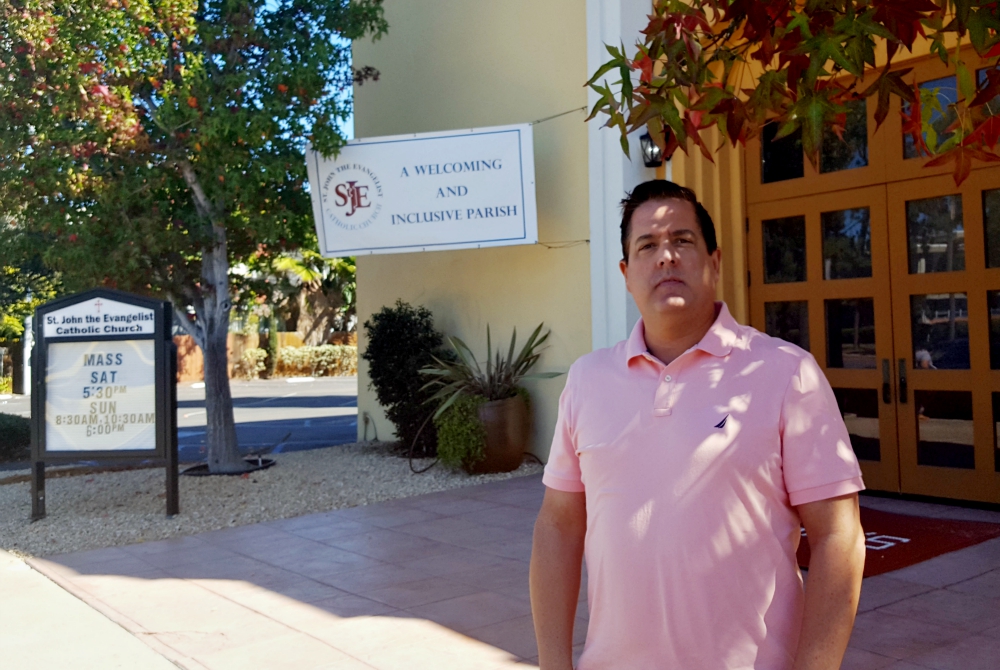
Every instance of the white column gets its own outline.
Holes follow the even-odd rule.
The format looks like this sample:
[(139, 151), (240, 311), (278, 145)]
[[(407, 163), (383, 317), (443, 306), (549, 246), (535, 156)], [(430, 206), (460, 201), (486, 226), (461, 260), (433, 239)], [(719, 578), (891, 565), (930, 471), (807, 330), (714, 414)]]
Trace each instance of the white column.
[[(631, 162), (622, 150), (617, 129), (602, 128), (599, 117), (588, 123), (590, 216), (592, 343), (594, 349), (610, 346), (626, 337), (638, 317), (638, 312), (627, 293), (618, 265), (622, 255), (620, 239), (620, 202), (635, 185), (655, 177), (655, 170), (643, 167), (637, 132), (630, 137)], [(604, 46), (626, 44), (626, 52), (632, 52), (651, 11), (651, 0), (587, 0), (587, 73), (595, 72), (610, 57)], [(617, 72), (608, 72), (607, 78), (610, 83), (617, 79)], [(593, 106), (598, 96), (590, 90), (589, 105)]]
[(33, 316), (29, 315), (25, 320), (25, 330), (22, 339), (22, 345), (23, 349), (22, 354), (22, 382), (24, 395), (31, 395), (32, 391), (32, 353), (34, 345), (33, 336)]

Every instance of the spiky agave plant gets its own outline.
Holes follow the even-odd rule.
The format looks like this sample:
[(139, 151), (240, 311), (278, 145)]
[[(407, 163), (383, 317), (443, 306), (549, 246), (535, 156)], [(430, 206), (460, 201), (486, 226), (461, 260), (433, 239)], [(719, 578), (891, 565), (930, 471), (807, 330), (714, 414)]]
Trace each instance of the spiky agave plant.
[(499, 348), (493, 352), (490, 329), (487, 324), (487, 355), (484, 369), (476, 359), (472, 351), (460, 338), (451, 336), (445, 338), (456, 353), (457, 360), (450, 362), (433, 357), (436, 365), (423, 368), (419, 372), (431, 378), (423, 389), (438, 389), (426, 402), (440, 404), (434, 415), (435, 419), (440, 416), (463, 394), (480, 396), (489, 401), (510, 398), (517, 394), (518, 385), (522, 380), (554, 378), (564, 373), (558, 372), (546, 372), (527, 374), (541, 356), (539, 348), (548, 338), (550, 331), (541, 333), (544, 324), (540, 323), (515, 358), (517, 333), (514, 329), (506, 357)]

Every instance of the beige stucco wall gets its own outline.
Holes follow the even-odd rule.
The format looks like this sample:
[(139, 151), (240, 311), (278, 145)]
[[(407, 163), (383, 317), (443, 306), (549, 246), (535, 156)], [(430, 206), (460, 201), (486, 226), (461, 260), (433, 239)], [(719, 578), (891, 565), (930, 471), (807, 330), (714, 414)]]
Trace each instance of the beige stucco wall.
[[(529, 122), (586, 105), (586, 3), (570, 0), (482, 2), (478, 0), (386, 0), (385, 7), (390, 33), (378, 43), (360, 42), (354, 45), (355, 66), (373, 65), (381, 71), (381, 80), (355, 88), (355, 135), (362, 137)], [(539, 245), (470, 250), (366, 256), (358, 257), (358, 313), (361, 324), (375, 311), (400, 299), (430, 308), (439, 331), (459, 336), (485, 359), (486, 324), (490, 324), (494, 340), (507, 342), (515, 326), (522, 341), (542, 320), (553, 332), (537, 370), (566, 370), (576, 358), (591, 350), (587, 146), (583, 111), (534, 125)], [(532, 394), (535, 420), (532, 450), (544, 459), (547, 453), (564, 378), (526, 383)], [(367, 364), (362, 361), (359, 371), (359, 437), (364, 429), (364, 412), (372, 417), (383, 440), (393, 431), (368, 387)], [(363, 352), (367, 341), (362, 328), (358, 345)]]
[(745, 222), (746, 212), (744, 149), (740, 144), (734, 148), (727, 140), (723, 143), (716, 128), (711, 128), (706, 133), (705, 140), (708, 147), (722, 146), (714, 155), (714, 162), (705, 158), (695, 146), (689, 147), (689, 153), (678, 150), (671, 159), (671, 180), (694, 190), (715, 222), (718, 243), (722, 253), (721, 275), (718, 290), (719, 298), (725, 301), (736, 319), (742, 323), (749, 323)]

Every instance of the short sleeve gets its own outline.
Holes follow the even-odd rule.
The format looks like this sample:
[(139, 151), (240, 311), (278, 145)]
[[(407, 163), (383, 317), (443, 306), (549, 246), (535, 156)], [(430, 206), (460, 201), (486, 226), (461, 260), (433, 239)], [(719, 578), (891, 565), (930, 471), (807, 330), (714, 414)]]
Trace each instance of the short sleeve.
[(567, 380), (559, 401), (557, 421), (547, 463), (545, 467), (542, 481), (545, 486), (556, 490), (575, 493), (584, 491), (576, 446), (574, 421), (575, 417), (574, 408), (574, 381), (575, 377), (573, 366), (567, 376)]
[(780, 426), (783, 476), (790, 503), (795, 506), (857, 492), (864, 489), (860, 468), (834, 394), (825, 376), (812, 356), (804, 353), (786, 389), (783, 400)]

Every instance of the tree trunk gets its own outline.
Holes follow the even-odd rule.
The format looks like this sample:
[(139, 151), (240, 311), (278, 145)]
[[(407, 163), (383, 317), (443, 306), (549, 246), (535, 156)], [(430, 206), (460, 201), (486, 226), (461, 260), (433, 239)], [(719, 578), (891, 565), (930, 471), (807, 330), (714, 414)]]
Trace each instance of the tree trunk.
[(206, 436), (209, 470), (213, 473), (228, 473), (246, 471), (248, 466), (239, 453), (228, 372), (227, 342), (231, 304), (228, 286), (228, 263), (224, 229), (219, 226), (213, 226), (216, 239), (215, 248), (203, 250), (202, 275), (206, 287), (213, 287), (215, 295), (206, 295), (205, 306), (204, 359), (207, 430)]
[(192, 164), (181, 160), (178, 165), (190, 189), (197, 211), (211, 226), (211, 242), (202, 250), (202, 272), (200, 292), (195, 307), (200, 322), (195, 329), (195, 341), (202, 349), (204, 361), (207, 431), (206, 438), (209, 471), (215, 474), (244, 472), (250, 468), (239, 454), (228, 373), (227, 341), (231, 304), (228, 280), (228, 256), (226, 230), (215, 208), (204, 192)]
[(271, 378), (275, 377), (279, 348), (279, 344), (278, 321), (276, 311), (276, 307), (272, 304), (268, 318), (268, 332), (267, 349), (268, 355), (266, 365), (266, 377)]

